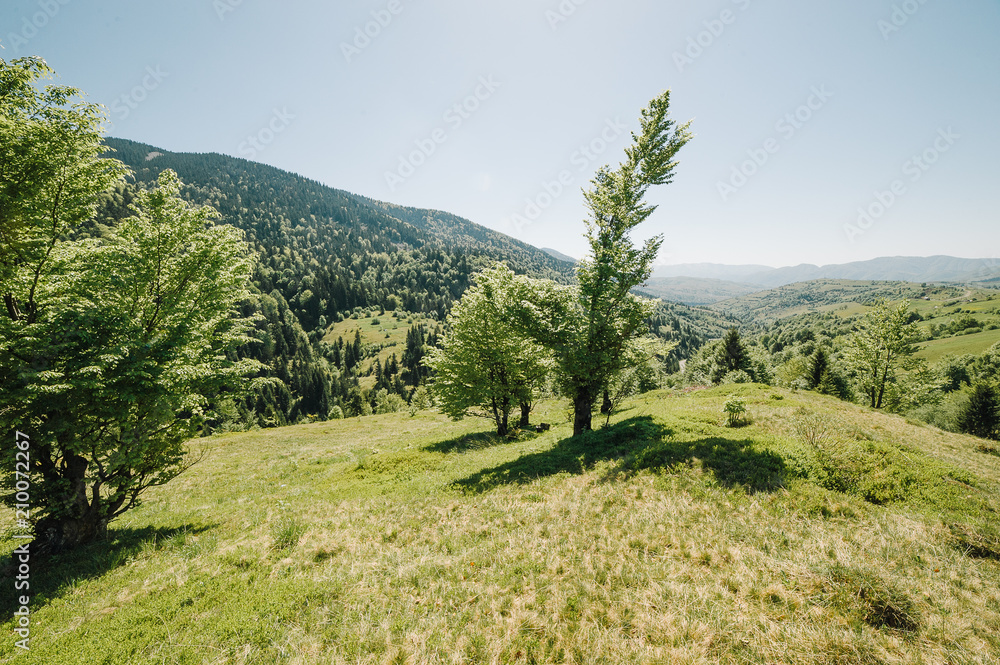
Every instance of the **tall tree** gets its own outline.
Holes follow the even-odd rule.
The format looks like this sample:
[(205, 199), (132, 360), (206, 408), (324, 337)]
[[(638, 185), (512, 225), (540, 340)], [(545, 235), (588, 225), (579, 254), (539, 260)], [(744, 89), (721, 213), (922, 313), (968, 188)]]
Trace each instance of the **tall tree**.
[(465, 293), (448, 318), (449, 329), (445, 334), (442, 347), (432, 349), (424, 361), (435, 373), (432, 389), (441, 410), (452, 418), (461, 418), (477, 409), (493, 420), (498, 434), (504, 437), (510, 430), (509, 416), (515, 408), (522, 407), (521, 425), (526, 425), (527, 412), (544, 383), (551, 364), (548, 355), (541, 346), (519, 333), (510, 322), (510, 311), (514, 294), (514, 273), (504, 264), (474, 274), (475, 283)]
[(237, 304), (247, 296), (252, 263), (238, 229), (213, 225), (214, 210), (191, 208), (179, 198), (179, 183), (172, 171), (161, 174), (159, 188), (141, 194), (133, 211), (106, 241), (57, 242), (51, 274), (36, 283), (34, 319), (4, 320), (0, 356), (0, 401), (8, 407), (0, 416), (2, 427), (32, 432), (31, 460), (37, 478), (32, 496), (35, 536), (42, 551), (59, 551), (102, 537), (110, 521), (136, 505), (147, 488), (167, 482), (186, 468), (184, 442), (197, 433), (210, 402), (226, 389), (234, 395), (257, 384), (241, 380), (261, 367), (256, 361), (235, 359), (235, 348), (247, 342), (250, 322), (237, 316)]
[(893, 308), (887, 299), (876, 302), (871, 311), (866, 314), (859, 327), (851, 336), (845, 354), (848, 363), (853, 370), (861, 393), (867, 396), (870, 406), (879, 410), (883, 407), (887, 386), (895, 381), (898, 370), (912, 368), (916, 364), (913, 355), (916, 350), (914, 343), (919, 339), (919, 333), (914, 323), (909, 321), (909, 301), (904, 301)]
[(690, 122), (679, 126), (669, 118), (670, 91), (666, 91), (653, 99), (641, 113), (639, 134), (634, 133), (624, 161), (615, 169), (605, 166), (598, 171), (584, 195), (589, 212), (585, 233), (591, 253), (577, 265), (578, 289), (564, 289), (551, 284), (521, 282), (525, 295), (536, 300), (521, 309), (519, 318), (540, 342), (553, 350), (563, 391), (573, 400), (575, 436), (590, 429), (595, 402), (609, 387), (609, 380), (628, 364), (627, 347), (645, 332), (645, 321), (652, 313), (652, 304), (631, 294), (630, 290), (649, 278), (652, 263), (663, 241), (662, 234), (651, 238), (640, 247), (634, 246), (629, 233), (654, 213), (656, 206), (645, 203), (645, 194), (651, 186), (668, 184), (673, 180), (676, 153), (691, 139)]

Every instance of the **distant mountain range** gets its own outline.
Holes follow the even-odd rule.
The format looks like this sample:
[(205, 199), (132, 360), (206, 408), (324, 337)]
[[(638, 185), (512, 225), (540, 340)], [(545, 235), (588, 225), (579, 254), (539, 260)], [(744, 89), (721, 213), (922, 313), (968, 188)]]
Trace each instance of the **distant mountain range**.
[(884, 257), (865, 261), (819, 266), (808, 264), (779, 268), (758, 265), (684, 264), (658, 267), (643, 290), (664, 299), (692, 305), (703, 305), (764, 290), (801, 282), (824, 279), (841, 279), (865, 281), (946, 282), (993, 284), (1000, 282), (1000, 259), (968, 259), (937, 255), (929, 257)]
[(820, 266), (808, 264), (778, 268), (758, 265), (728, 265), (707, 263), (664, 266), (656, 268), (653, 274), (654, 278), (689, 277), (726, 280), (770, 288), (814, 279), (838, 279), (925, 282), (958, 282), (983, 281), (1000, 276), (1000, 259), (967, 259), (939, 255), (928, 257), (883, 257), (865, 261)]

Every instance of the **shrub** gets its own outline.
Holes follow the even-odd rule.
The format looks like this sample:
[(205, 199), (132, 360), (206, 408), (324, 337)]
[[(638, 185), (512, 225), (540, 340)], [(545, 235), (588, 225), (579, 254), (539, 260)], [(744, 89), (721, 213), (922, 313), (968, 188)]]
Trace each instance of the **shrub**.
[(731, 427), (739, 427), (748, 424), (748, 419), (746, 405), (742, 399), (735, 397), (731, 397), (724, 403), (724, 411), (726, 415), (726, 426)]

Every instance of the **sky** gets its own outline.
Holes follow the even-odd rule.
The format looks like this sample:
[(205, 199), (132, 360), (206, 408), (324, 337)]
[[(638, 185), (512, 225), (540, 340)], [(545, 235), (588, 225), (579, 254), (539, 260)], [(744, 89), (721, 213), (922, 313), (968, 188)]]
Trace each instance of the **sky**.
[(583, 190), (601, 165), (620, 163), (642, 108), (663, 90), (671, 90), (671, 118), (691, 124), (694, 139), (681, 150), (674, 181), (647, 194), (659, 209), (633, 233), (636, 240), (663, 234), (659, 264), (700, 263), (784, 265), (845, 263), (889, 255), (1000, 258), (1000, 167), (1000, 3), (996, 0), (847, 0), (811, 2), (734, 0), (692, 2), (639, 0), (509, 0), (493, 3), (446, 0), (383, 0), (352, 2), (236, 0), (4, 0), (0, 12), (0, 59), (40, 55), (58, 72), (58, 83), (79, 88), (108, 109), (108, 134), (179, 152), (216, 152), (270, 164), (344, 190), (393, 203), (448, 211), (530, 243), (578, 257), (585, 255)]

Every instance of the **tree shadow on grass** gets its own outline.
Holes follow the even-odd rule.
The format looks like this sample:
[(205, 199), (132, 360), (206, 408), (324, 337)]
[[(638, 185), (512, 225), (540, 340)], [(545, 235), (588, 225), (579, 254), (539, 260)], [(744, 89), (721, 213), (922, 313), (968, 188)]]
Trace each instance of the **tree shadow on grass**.
[[(0, 593), (0, 622), (9, 621), (20, 607), (19, 598), (23, 595), (30, 595), (30, 608), (32, 612), (70, 591), (79, 581), (100, 577), (151, 550), (177, 549), (182, 556), (188, 548), (193, 553), (196, 549), (190, 538), (215, 527), (216, 525), (188, 525), (173, 528), (147, 527), (137, 529), (109, 527), (107, 539), (88, 544), (71, 551), (40, 559), (33, 557), (29, 546), (29, 567), (28, 580), (30, 587), (26, 590), (14, 590), (14, 582), (9, 583), (10, 593)], [(0, 558), (0, 566), (5, 578), (10, 571), (17, 575), (17, 567), (21, 562), (17, 554)]]
[(467, 434), (443, 441), (434, 443), (424, 447), (426, 451), (444, 453), (461, 453), (473, 450), (480, 450), (524, 440), (534, 438), (538, 435), (532, 430), (514, 430), (513, 435), (502, 437), (491, 431)]
[(478, 472), (453, 483), (456, 488), (469, 493), (482, 493), (502, 485), (529, 483), (537, 479), (563, 473), (582, 474), (600, 461), (620, 460), (621, 471), (633, 473), (645, 469), (666, 471), (682, 465), (693, 466), (698, 459), (704, 468), (712, 471), (717, 481), (724, 486), (741, 486), (750, 492), (773, 491), (781, 487), (785, 476), (785, 464), (780, 456), (770, 451), (754, 450), (753, 441), (713, 437), (690, 441), (670, 441), (673, 430), (655, 422), (651, 416), (637, 416), (605, 428), (562, 440), (549, 450), (524, 456), (516, 460)]

